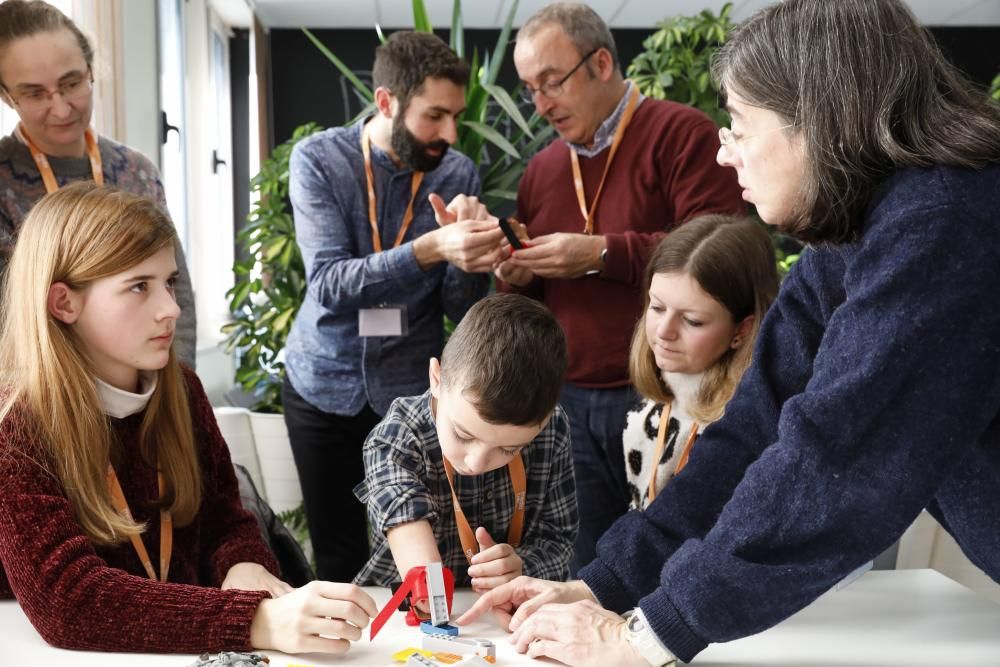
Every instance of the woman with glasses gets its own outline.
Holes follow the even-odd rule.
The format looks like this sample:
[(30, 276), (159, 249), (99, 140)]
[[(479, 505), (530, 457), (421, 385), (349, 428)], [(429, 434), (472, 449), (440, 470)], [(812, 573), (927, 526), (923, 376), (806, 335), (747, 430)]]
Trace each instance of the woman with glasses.
[(736, 30), (715, 59), (713, 71), (734, 121), (722, 134), (718, 161), (735, 169), (745, 198), (767, 223), (809, 244), (761, 326), (752, 364), (721, 420), (707, 428), (685, 467), (643, 513), (630, 513), (618, 520), (598, 542), (597, 559), (578, 573), (582, 581), (553, 583), (521, 578), (486, 594), (460, 624), (493, 607), (508, 621), (517, 649), (578, 665), (661, 665), (692, 658), (707, 646), (760, 632), (794, 614), (896, 541), (922, 510), (927, 509), (957, 541), (972, 563), (1000, 581), (1000, 310), (995, 306), (1000, 287), (1000, 109), (950, 65), (901, 0), (788, 0), (763, 9)]
[[(153, 199), (166, 211), (165, 197), (157, 169), (144, 155), (104, 137), (98, 137), (90, 127), (93, 108), (94, 50), (79, 28), (57, 8), (39, 0), (8, 0), (0, 4), (0, 98), (17, 113), (20, 122), (12, 134), (0, 139), (0, 272), (4, 268), (17, 236), (17, 231), (33, 205), (46, 194), (74, 181), (91, 179), (100, 184), (113, 185), (128, 192)], [(176, 330), (175, 347), (180, 360), (193, 367), (195, 359), (195, 317), (193, 293), (182, 249), (178, 245), (176, 258), (180, 272), (175, 298), (183, 311)]]

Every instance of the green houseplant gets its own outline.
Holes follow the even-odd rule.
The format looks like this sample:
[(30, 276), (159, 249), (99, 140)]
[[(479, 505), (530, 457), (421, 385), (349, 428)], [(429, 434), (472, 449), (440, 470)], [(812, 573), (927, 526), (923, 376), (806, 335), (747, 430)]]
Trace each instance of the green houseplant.
[(238, 354), (236, 382), (256, 399), (251, 409), (260, 412), (281, 413), (281, 386), (284, 379), (284, 366), (281, 356), (291, 325), (304, 297), (306, 286), (304, 264), (295, 238), (294, 223), (287, 205), (289, 178), (289, 158), (296, 142), (322, 129), (313, 122), (296, 128), (291, 139), (276, 147), (269, 158), (262, 163), (260, 172), (251, 181), (250, 188), (258, 199), (237, 239), (250, 255), (234, 264), (235, 286), (226, 294), (233, 320), (223, 326), (225, 352)]
[[(481, 55), (474, 49), (470, 59), (471, 75), (466, 91), (466, 110), (463, 114), (454, 148), (469, 157), (482, 172), (482, 199), (491, 210), (509, 206), (516, 198), (517, 185), (529, 158), (552, 137), (554, 131), (535, 114), (526, 119), (514, 101), (512, 94), (495, 83), (509, 45), (512, 26), (518, 3), (514, 0), (493, 50)], [(307, 28), (302, 31), (324, 55), (351, 83), (359, 94), (370, 103), (373, 99), (373, 91), (366, 85)], [(467, 58), (460, 0), (454, 0), (453, 5), (449, 45), (460, 57)], [(433, 28), (423, 0), (412, 0), (414, 31), (432, 32)], [(501, 128), (509, 121), (516, 129), (506, 137)], [(355, 120), (365, 117), (372, 108), (370, 104)], [(380, 39), (384, 39), (381, 30), (376, 27)]]
[(729, 17), (733, 3), (726, 3), (717, 15), (710, 10), (705, 10), (694, 16), (676, 16), (659, 23), (659, 29), (643, 41), (644, 51), (637, 56), (627, 68), (627, 76), (634, 81), (644, 95), (658, 99), (668, 99), (693, 106), (705, 112), (721, 127), (729, 122), (728, 115), (719, 106), (718, 93), (711, 80), (710, 65), (715, 51), (724, 43), (733, 24)]
[(993, 79), (990, 91), (990, 96), (995, 100), (1000, 101), (1000, 73), (998, 73), (996, 77)]

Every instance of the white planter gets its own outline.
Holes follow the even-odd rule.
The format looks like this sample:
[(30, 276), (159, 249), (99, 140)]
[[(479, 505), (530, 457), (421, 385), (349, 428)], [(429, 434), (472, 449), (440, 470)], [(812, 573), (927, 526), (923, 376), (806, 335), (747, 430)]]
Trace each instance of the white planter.
[(302, 502), (301, 488), (283, 415), (250, 412), (250, 421), (264, 488), (261, 491), (274, 511), (280, 513), (299, 506)]

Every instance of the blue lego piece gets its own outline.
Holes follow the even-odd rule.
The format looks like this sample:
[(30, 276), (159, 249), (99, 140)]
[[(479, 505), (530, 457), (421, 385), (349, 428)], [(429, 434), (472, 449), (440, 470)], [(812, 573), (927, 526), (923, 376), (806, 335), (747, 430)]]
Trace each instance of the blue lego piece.
[(454, 636), (458, 636), (459, 632), (458, 628), (447, 623), (437, 626), (433, 625), (430, 621), (423, 621), (420, 626), (421, 631), (427, 634), (434, 634)]

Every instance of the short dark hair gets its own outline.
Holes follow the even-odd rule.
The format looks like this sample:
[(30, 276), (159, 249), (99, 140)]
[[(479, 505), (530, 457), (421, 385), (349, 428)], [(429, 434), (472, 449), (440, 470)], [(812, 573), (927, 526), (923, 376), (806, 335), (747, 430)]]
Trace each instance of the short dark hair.
[[(608, 50), (611, 56), (614, 69), (620, 70), (619, 58), (613, 35), (604, 20), (590, 7), (584, 3), (570, 2), (555, 2), (544, 7), (531, 16), (522, 26), (517, 33), (517, 39), (527, 39), (540, 29), (550, 24), (558, 25), (566, 34), (579, 52), (580, 57), (601, 48)], [(586, 66), (590, 72), (589, 61)]]
[(715, 53), (712, 73), (723, 94), (731, 90), (752, 105), (773, 111), (795, 127), (786, 131), (802, 136), (808, 165), (804, 190), (790, 220), (781, 222), (782, 230), (808, 242), (845, 242), (856, 238), (873, 194), (881, 182), (899, 169), (942, 164), (978, 168), (1000, 161), (1000, 108), (945, 59), (934, 41), (901, 0), (787, 0), (761, 9), (733, 32), (728, 42)]
[[(75, 23), (57, 8), (41, 0), (7, 0), (0, 3), (0, 53), (16, 40), (44, 32), (53, 32), (63, 29), (69, 30), (77, 41), (88, 67), (93, 68), (94, 52), (89, 41)], [(1, 80), (0, 86), (5, 86)]]
[(441, 386), (459, 388), (464, 398), (474, 406), (483, 420), (495, 424), (534, 425), (543, 423), (555, 408), (564, 380), (567, 367), (566, 339), (560, 325), (544, 305), (525, 296), (513, 294), (493, 294), (476, 303), (460, 322), (446, 344), (441, 359)]
[(372, 73), (374, 86), (388, 88), (398, 100), (402, 109), (406, 108), (411, 98), (419, 94), (428, 78), (446, 79), (459, 86), (466, 87), (469, 81), (470, 69), (467, 63), (456, 55), (440, 38), (433, 34), (413, 31), (398, 31), (391, 34), (385, 42), (376, 49)]

